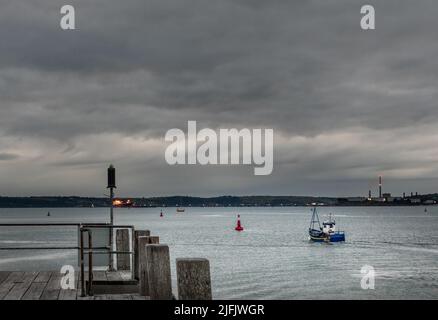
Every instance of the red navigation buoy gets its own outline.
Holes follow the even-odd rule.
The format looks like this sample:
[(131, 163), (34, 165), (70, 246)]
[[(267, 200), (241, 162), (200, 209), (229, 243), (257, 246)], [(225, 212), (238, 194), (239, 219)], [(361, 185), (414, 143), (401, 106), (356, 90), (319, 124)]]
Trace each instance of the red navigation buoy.
[(238, 218), (237, 220), (237, 224), (235, 228), (236, 231), (242, 231), (244, 230), (242, 226), (241, 227), (240, 215), (238, 215), (237, 218)]
[(163, 213), (164, 212), (160, 211), (160, 217), (163, 217)]

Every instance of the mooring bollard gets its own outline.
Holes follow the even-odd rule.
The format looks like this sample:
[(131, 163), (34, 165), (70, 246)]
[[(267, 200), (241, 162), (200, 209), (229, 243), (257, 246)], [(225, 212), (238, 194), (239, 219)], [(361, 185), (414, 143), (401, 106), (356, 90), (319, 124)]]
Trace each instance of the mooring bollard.
[[(116, 232), (116, 251), (120, 251), (129, 252), (130, 250), (129, 230), (127, 229), (118, 229)], [(121, 254), (117, 254), (117, 269), (120, 270), (130, 270), (130, 261), (131, 259), (130, 254), (124, 253), (119, 253)]]
[(209, 260), (204, 258), (177, 258), (176, 261), (178, 292), (179, 300), (212, 300), (212, 295)]
[(167, 245), (159, 244), (148, 244), (146, 247), (146, 254), (147, 258), (146, 260), (149, 291), (150, 300), (171, 300), (173, 296), (172, 295), (171, 272), (170, 263), (169, 247)]
[(140, 236), (138, 238), (137, 245), (139, 249), (139, 262), (138, 260), (139, 266), (138, 272), (139, 280), (139, 294), (145, 296), (149, 296), (149, 288), (148, 279), (147, 266), (146, 262), (147, 260), (146, 245), (151, 244), (159, 244), (159, 236)]
[(137, 280), (139, 279), (139, 255), (140, 253), (138, 249), (139, 249), (138, 242), (138, 238), (142, 236), (150, 236), (150, 231), (148, 230), (136, 230), (134, 231), (133, 242), (132, 246), (134, 253), (134, 257), (133, 274), (133, 278)]

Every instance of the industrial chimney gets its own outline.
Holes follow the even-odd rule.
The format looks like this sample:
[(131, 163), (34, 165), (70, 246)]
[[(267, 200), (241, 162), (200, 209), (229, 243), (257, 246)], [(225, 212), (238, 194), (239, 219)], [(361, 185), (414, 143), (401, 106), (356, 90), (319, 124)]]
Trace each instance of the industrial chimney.
[(382, 178), (383, 177), (379, 176), (379, 198), (382, 198)]

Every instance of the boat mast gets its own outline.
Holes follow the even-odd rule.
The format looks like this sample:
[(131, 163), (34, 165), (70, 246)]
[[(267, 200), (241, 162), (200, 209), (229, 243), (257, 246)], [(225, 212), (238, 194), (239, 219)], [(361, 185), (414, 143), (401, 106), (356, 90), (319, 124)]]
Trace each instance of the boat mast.
[(311, 222), (310, 225), (310, 229), (314, 229), (314, 224), (317, 222), (320, 230), (321, 228), (321, 227), (318, 214), (317, 215), (316, 206), (315, 208), (314, 206), (313, 211)]

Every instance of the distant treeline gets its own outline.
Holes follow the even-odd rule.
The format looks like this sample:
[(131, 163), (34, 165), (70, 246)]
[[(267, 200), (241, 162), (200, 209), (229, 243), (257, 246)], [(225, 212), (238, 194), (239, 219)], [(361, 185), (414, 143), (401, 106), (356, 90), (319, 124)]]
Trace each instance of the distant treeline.
[[(388, 202), (362, 201), (350, 201), (346, 198), (315, 197), (303, 196), (226, 196), (202, 198), (202, 197), (177, 196), (161, 197), (139, 198), (130, 198), (134, 207), (159, 207), (163, 206), (172, 207), (178, 206), (185, 207), (193, 206), (193, 207), (256, 206), (304, 206), (315, 205), (338, 206), (371, 206), (394, 205), (419, 205), (423, 204), (427, 201), (438, 201), (438, 194), (417, 195), (416, 198), (422, 200), (415, 204), (411, 203), (407, 198), (403, 201)], [(111, 201), (107, 198), (101, 197), (52, 196), (22, 197), (0, 197), (0, 207), (5, 208), (51, 208), (74, 207), (108, 207)]]
[(0, 197), (0, 207), (5, 208), (51, 208), (74, 207), (106, 207), (110, 205), (110, 200), (106, 198), (71, 197), (51, 196), (45, 196), (41, 197)]

